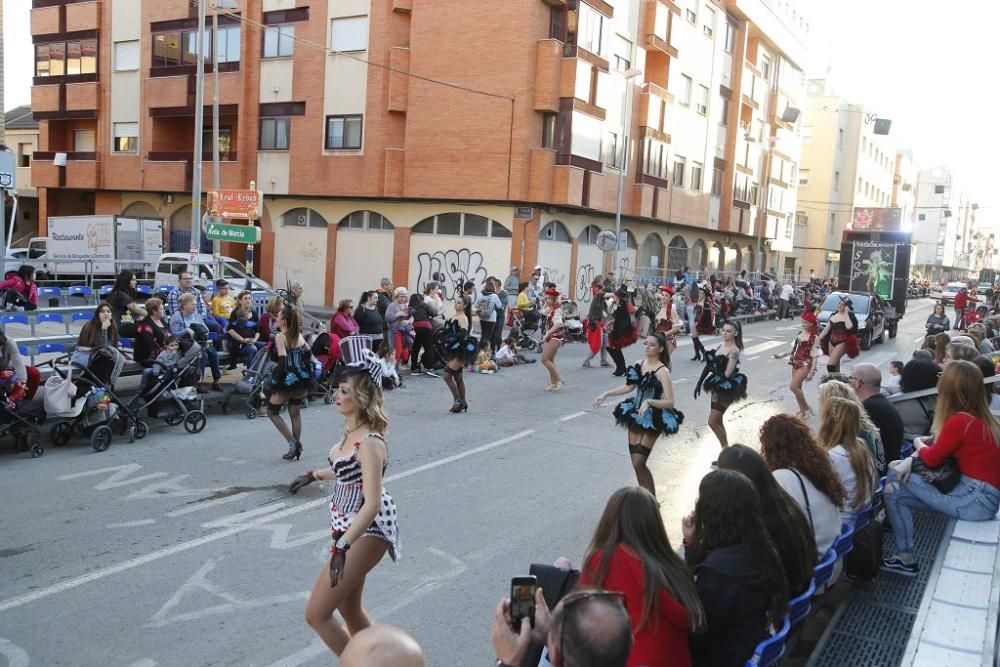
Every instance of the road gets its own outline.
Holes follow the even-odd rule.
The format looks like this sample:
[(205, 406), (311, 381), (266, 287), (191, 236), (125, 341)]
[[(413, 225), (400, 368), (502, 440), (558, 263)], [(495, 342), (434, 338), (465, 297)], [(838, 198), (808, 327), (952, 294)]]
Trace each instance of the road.
[[(10, 665), (88, 665), (144, 667), (171, 665), (284, 666), (333, 664), (303, 619), (303, 605), (329, 545), (326, 485), (314, 484), (295, 497), (286, 494), (287, 484), (305, 469), (322, 465), (343, 426), (332, 407), (318, 403), (304, 411), (303, 461), (281, 461), (284, 446), (268, 421), (210, 412), (207, 429), (196, 437), (156, 422), (148, 439), (131, 445), (119, 438), (100, 455), (77, 440), (34, 461), (6, 446), (0, 455), (0, 651)], [(514, 575), (525, 573), (531, 562), (551, 562), (562, 554), (579, 563), (607, 496), (622, 485), (634, 484), (624, 433), (612, 424), (610, 403), (593, 411), (592, 397), (617, 383), (604, 368), (581, 369), (585, 345), (572, 343), (559, 352), (558, 363), (569, 386), (560, 394), (543, 392), (547, 379), (540, 365), (507, 369), (494, 376), (468, 376), (469, 413), (449, 415), (450, 397), (442, 380), (412, 378), (405, 389), (388, 394), (390, 461), (386, 485), (398, 503), (403, 555), (398, 564), (385, 559), (369, 577), (364, 599), (373, 619), (405, 627), (424, 645), (431, 665), (486, 665), (494, 658), (488, 637), (492, 611)], [(702, 364), (692, 362), (689, 339), (675, 353), (674, 377), (679, 407), (686, 416), (680, 433), (657, 443), (650, 461), (672, 543), (679, 544), (680, 517), (692, 509), (699, 483), (719, 447), (706, 425), (709, 397), (691, 397)], [(793, 337), (796, 323), (761, 322), (745, 328), (745, 365), (751, 398), (731, 409), (726, 417), (731, 441), (755, 445), (758, 426), (772, 413), (794, 410), (787, 363), (771, 359)], [(908, 359), (922, 332), (931, 301), (912, 302), (897, 339), (875, 346), (859, 358), (885, 367), (891, 359)], [(811, 382), (806, 392), (815, 401), (816, 385)]]

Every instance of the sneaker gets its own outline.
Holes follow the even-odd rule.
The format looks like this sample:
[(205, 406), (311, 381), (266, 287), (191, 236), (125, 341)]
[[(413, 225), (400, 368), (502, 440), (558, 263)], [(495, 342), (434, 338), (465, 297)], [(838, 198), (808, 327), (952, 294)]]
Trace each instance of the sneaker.
[(904, 563), (898, 556), (893, 556), (883, 560), (881, 567), (882, 570), (893, 572), (906, 576), (912, 577), (918, 575), (919, 568), (916, 562), (909, 564)]
[(424, 375), (424, 371), (418, 367), (418, 368), (411, 370), (409, 374), (412, 376)]
[(582, 363), (582, 367), (585, 368), (591, 368), (591, 365), (588, 359)]
[(436, 378), (440, 378), (441, 376), (437, 373), (431, 370), (424, 370), (423, 373), (424, 374), (430, 377)]

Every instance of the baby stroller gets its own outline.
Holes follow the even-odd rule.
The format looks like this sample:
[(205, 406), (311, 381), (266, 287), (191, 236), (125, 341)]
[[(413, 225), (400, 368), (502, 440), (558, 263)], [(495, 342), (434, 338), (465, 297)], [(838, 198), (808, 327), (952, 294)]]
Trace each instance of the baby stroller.
[(76, 432), (88, 436), (93, 450), (103, 452), (110, 446), (114, 430), (126, 435), (130, 442), (144, 438), (148, 432), (148, 425), (114, 393), (113, 386), (120, 374), (124, 363), (124, 357), (117, 349), (106, 346), (93, 348), (86, 366), (72, 361), (70, 369), (63, 371), (54, 365), (55, 372), (64, 378), (71, 373), (76, 387), (76, 393), (69, 410), (51, 415), (65, 419), (55, 424), (50, 433), (51, 441), (57, 446), (65, 445)]
[(243, 410), (247, 419), (253, 419), (257, 417), (263, 407), (266, 396), (264, 389), (265, 384), (270, 378), (276, 364), (270, 358), (270, 343), (256, 352), (250, 364), (244, 371), (243, 378), (234, 384), (232, 389), (227, 395), (222, 404), (222, 414), (228, 414), (229, 402), (239, 396), (243, 402)]
[(519, 334), (517, 342), (518, 346), (523, 350), (539, 352), (542, 350), (541, 337), (541, 327), (544, 320), (537, 310), (533, 310), (523, 311), (516, 308), (513, 312), (513, 317), (514, 327), (518, 330)]
[(564, 329), (568, 340), (577, 342), (581, 342), (585, 340), (585, 332), (583, 323), (580, 317), (578, 306), (574, 300), (561, 303)]
[(314, 396), (323, 398), (325, 404), (333, 403), (333, 395), (337, 386), (336, 379), (338, 367), (342, 356), (341, 349), (341, 340), (339, 336), (326, 332), (321, 332), (315, 336), (311, 346), (312, 355), (317, 368), (317, 381)]
[(24, 395), (24, 386), (18, 381), (14, 371), (8, 370), (0, 373), (0, 436), (10, 433), (14, 438), (16, 447), (18, 452), (30, 451), (32, 458), (38, 458), (45, 452), (40, 442), (41, 435), (40, 426), (45, 421), (45, 410), (41, 399), (27, 399)]
[(150, 418), (161, 417), (169, 425), (184, 424), (185, 430), (192, 434), (200, 433), (207, 423), (203, 400), (197, 394), (197, 385), (201, 377), (200, 360), (202, 348), (195, 343), (179, 358), (175, 366), (169, 368), (153, 365), (159, 372), (144, 374), (138, 395), (131, 400), (128, 408), (137, 413), (144, 410)]

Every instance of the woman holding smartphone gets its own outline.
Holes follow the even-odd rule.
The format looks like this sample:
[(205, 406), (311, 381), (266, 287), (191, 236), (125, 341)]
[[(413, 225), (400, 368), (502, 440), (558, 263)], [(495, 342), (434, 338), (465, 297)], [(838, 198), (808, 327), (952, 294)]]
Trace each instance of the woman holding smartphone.
[[(381, 364), (374, 354), (367, 350), (363, 360), (349, 365), (334, 398), (336, 409), (345, 419), (344, 437), (328, 453), (329, 467), (308, 471), (294, 480), (289, 490), (293, 494), (316, 480), (333, 481), (330, 506), (333, 543), (329, 562), (320, 573), (315, 583), (305, 611), (306, 621), (334, 653), (339, 656), (352, 636), (371, 625), (371, 621), (362, 603), (365, 578), (387, 552), (394, 561), (399, 557), (400, 546), (395, 502), (383, 486), (383, 476), (388, 463), (388, 448), (385, 438), (387, 424), (381, 387)], [(332, 615), (338, 610), (347, 627), (342, 626)]]

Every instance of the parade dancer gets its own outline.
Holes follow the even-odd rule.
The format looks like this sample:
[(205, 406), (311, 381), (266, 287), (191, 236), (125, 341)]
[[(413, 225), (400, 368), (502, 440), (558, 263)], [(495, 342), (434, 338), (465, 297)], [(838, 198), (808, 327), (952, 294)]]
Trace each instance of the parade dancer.
[(779, 359), (792, 356), (788, 363), (792, 366), (790, 389), (796, 399), (799, 408), (798, 417), (805, 419), (812, 413), (803, 391), (803, 382), (812, 380), (816, 373), (819, 351), (816, 344), (817, 336), (817, 316), (811, 312), (804, 312), (801, 317), (802, 329), (793, 342), (790, 350), (785, 352), (773, 355), (775, 359)]
[(831, 315), (827, 326), (819, 336), (819, 340), (823, 353), (829, 356), (826, 368), (828, 373), (836, 373), (840, 371), (840, 364), (842, 357), (846, 354), (852, 359), (856, 358), (860, 353), (857, 336), (858, 322), (852, 308), (852, 301), (846, 297), (840, 297), (836, 312)]
[(703, 389), (711, 394), (711, 409), (708, 421), (709, 426), (718, 439), (722, 448), (728, 447), (728, 437), (723, 421), (724, 414), (732, 403), (746, 398), (748, 381), (747, 376), (739, 371), (740, 354), (743, 349), (742, 333), (739, 324), (735, 322), (726, 322), (721, 329), (722, 344), (714, 350), (705, 351), (705, 367), (695, 387), (694, 395), (697, 399)]
[(566, 339), (564, 328), (561, 305), (559, 301), (559, 292), (553, 288), (545, 290), (545, 332), (542, 340), (543, 346), (541, 358), (541, 363), (548, 371), (550, 382), (544, 391), (558, 391), (565, 387), (566, 383), (561, 378), (554, 362), (557, 352)]
[(619, 403), (613, 413), (617, 424), (628, 430), (628, 448), (639, 485), (655, 495), (655, 486), (651, 472), (647, 466), (647, 460), (657, 439), (662, 435), (676, 434), (683, 419), (683, 413), (675, 409), (673, 388), (670, 373), (670, 352), (666, 336), (661, 332), (656, 332), (646, 337), (644, 345), (645, 359), (626, 369), (626, 385), (601, 393), (594, 401), (594, 407), (600, 407), (608, 397), (635, 392), (633, 396)]
[(712, 300), (712, 294), (709, 288), (701, 289), (696, 287), (692, 289), (691, 298), (694, 303), (694, 321), (691, 333), (695, 354), (691, 361), (702, 361), (706, 350), (700, 339), (700, 335), (713, 335), (716, 330)]
[(594, 280), (591, 286), (591, 302), (587, 319), (587, 341), (591, 352), (581, 365), (585, 368), (590, 368), (592, 359), (600, 353), (600, 365), (605, 368), (611, 365), (606, 359), (608, 334), (605, 321), (607, 314), (607, 305), (600, 281)]
[[(400, 549), (396, 507), (392, 498), (383, 487), (383, 476), (388, 463), (388, 448), (385, 438), (387, 424), (381, 387), (381, 364), (374, 354), (366, 350), (361, 361), (349, 365), (334, 398), (336, 409), (345, 418), (345, 434), (328, 455), (329, 467), (308, 471), (294, 480), (289, 490), (294, 494), (317, 479), (334, 481), (330, 505), (333, 545), (328, 565), (324, 566), (315, 583), (306, 607), (305, 619), (333, 653), (340, 655), (352, 636), (371, 625), (371, 621), (362, 603), (365, 578), (387, 552), (394, 561), (399, 557)], [(334, 611), (339, 611), (346, 624), (346, 628), (333, 618)]]
[(683, 330), (683, 320), (679, 314), (674, 302), (674, 290), (668, 286), (660, 288), (659, 301), (659, 309), (655, 317), (655, 331), (664, 333), (671, 355), (677, 347), (676, 335)]
[(624, 289), (620, 289), (612, 294), (613, 303), (611, 307), (612, 322), (608, 342), (608, 351), (615, 363), (615, 370), (612, 374), (617, 377), (623, 377), (626, 372), (626, 366), (623, 349), (635, 343), (638, 339), (638, 328), (635, 322), (635, 308), (629, 301), (628, 292)]
[(448, 386), (453, 397), (453, 404), (449, 412), (456, 413), (465, 412), (468, 408), (466, 397), (464, 377), (464, 369), (475, 357), (478, 347), (477, 339), (469, 335), (470, 322), (467, 315), (471, 308), (471, 301), (466, 297), (459, 295), (455, 302), (455, 317), (446, 324), (446, 335), (442, 342), (448, 359), (441, 375)]

